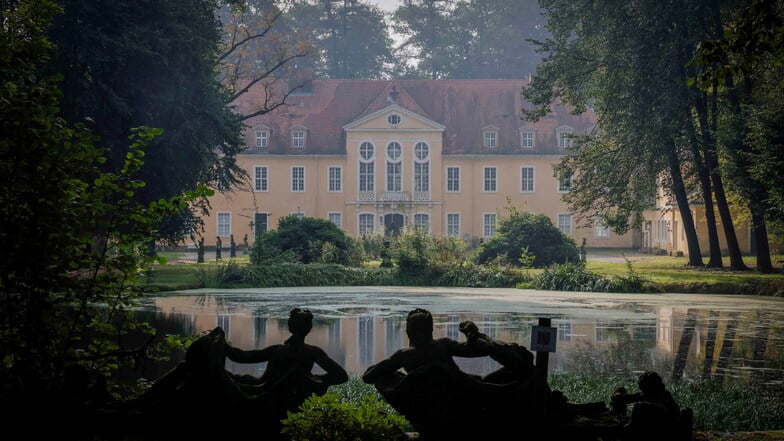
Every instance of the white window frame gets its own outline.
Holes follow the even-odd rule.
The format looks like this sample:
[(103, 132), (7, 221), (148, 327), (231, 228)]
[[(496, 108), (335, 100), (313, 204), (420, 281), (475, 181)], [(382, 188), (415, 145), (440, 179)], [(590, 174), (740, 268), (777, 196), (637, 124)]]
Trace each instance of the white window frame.
[[(423, 142), (416, 142), (414, 149), (414, 174), (413, 179), (415, 192), (430, 192), (430, 149), (427, 143)], [(424, 156), (422, 155), (422, 151), (424, 151)]]
[[(496, 193), (498, 188), (497, 182), (498, 178), (498, 171), (497, 167), (493, 166), (488, 166), (483, 168), (483, 192), (488, 193)], [(488, 176), (488, 172), (492, 171), (492, 176)]]
[[(359, 147), (358, 158), (359, 161), (357, 178), (358, 180), (358, 188), (360, 192), (374, 192), (375, 188), (374, 184), (375, 180), (375, 146), (369, 140), (361, 143)], [(370, 155), (366, 155), (368, 151)]]
[(267, 166), (254, 166), (254, 192), (267, 192), (269, 189), (269, 170)]
[(232, 232), (232, 219), (231, 212), (218, 212), (216, 215), (216, 235), (220, 237), (227, 237), (231, 236)]
[(374, 232), (375, 224), (375, 215), (372, 213), (368, 213), (358, 213), (357, 221), (358, 227), (357, 231), (359, 236), (368, 235), (372, 235)]
[(523, 128), (520, 132), (520, 145), (522, 149), (533, 149), (535, 146), (535, 130), (528, 128)]
[(556, 139), (557, 145), (559, 149), (566, 149), (572, 147), (572, 137), (574, 130), (572, 127), (566, 126), (561, 126), (556, 129)]
[(603, 224), (599, 219), (594, 219), (594, 238), (607, 239), (610, 237), (610, 231), (609, 227)]
[(269, 130), (262, 128), (256, 128), (254, 131), (254, 140), (255, 138), (254, 147), (256, 149), (266, 149), (269, 144)]
[[(523, 166), (520, 170), (521, 183), (520, 192), (523, 193), (531, 193), (535, 192), (535, 168), (532, 166)], [(530, 176), (527, 175), (530, 173)]]
[(430, 233), (430, 213), (424, 213), (420, 212), (414, 214), (414, 228), (418, 231), (424, 233)]
[(497, 213), (493, 212), (488, 213), (483, 213), (483, 238), (491, 238), (495, 234), (497, 226)]
[[(403, 172), (402, 167), (403, 151), (402, 146), (399, 142), (393, 141), (387, 144), (385, 151), (386, 155), (386, 185), (385, 187), (387, 192), (402, 192), (402, 178)], [(393, 152), (397, 152), (397, 156), (395, 158), (392, 154)]]
[(482, 133), (483, 147), (486, 149), (498, 149), (498, 142), (499, 128), (491, 125), (483, 128)]
[(557, 189), (559, 193), (567, 193), (571, 191), (571, 184), (572, 176), (570, 175), (565, 178), (563, 174), (559, 171), (557, 174), (558, 185), (558, 189)]
[(459, 237), (461, 233), (460, 232), (460, 213), (450, 212), (446, 214), (446, 232), (448, 236), (452, 236)]
[(557, 225), (559, 230), (564, 234), (568, 235), (572, 233), (572, 213), (557, 213)]
[[(290, 187), (292, 192), (305, 192), (306, 184), (305, 178), (306, 178), (305, 170), (305, 166), (291, 166), (290, 173), (291, 179), (291, 183)], [(301, 177), (296, 175), (296, 173), (301, 170)]]
[(342, 212), (328, 212), (328, 220), (329, 220), (335, 224), (338, 228), (342, 228)]
[(448, 166), (446, 173), (446, 193), (460, 193), (460, 180), (461, 168), (457, 166)]
[(293, 215), (298, 218), (300, 218), (300, 219), (305, 217), (305, 213), (301, 211), (295, 211), (290, 214)]
[(295, 129), (291, 131), (291, 144), (292, 148), (299, 149), (305, 149), (307, 134), (305, 129)]
[(670, 225), (670, 221), (665, 219), (658, 219), (656, 222), (656, 227), (657, 233), (656, 237), (659, 243), (670, 243), (671, 241), (670, 234), (671, 230)]
[(342, 192), (342, 167), (338, 166), (329, 166), (327, 175), (328, 183), (328, 192)]

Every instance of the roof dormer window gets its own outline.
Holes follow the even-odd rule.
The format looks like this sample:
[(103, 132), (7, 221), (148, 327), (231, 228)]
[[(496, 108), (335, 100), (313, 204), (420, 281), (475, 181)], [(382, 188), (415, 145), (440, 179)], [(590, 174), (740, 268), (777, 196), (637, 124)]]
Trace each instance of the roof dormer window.
[(292, 148), (297, 149), (304, 149), (306, 144), (307, 131), (304, 127), (300, 126), (295, 126), (290, 130), (291, 138), (291, 144)]
[(521, 148), (526, 149), (533, 149), (535, 146), (535, 130), (531, 127), (520, 127), (520, 142)]
[(252, 147), (254, 151), (265, 151), (268, 149), (271, 130), (266, 126), (260, 125), (253, 128)]
[(489, 125), (482, 128), (483, 138), (483, 145), (485, 149), (496, 149), (498, 146), (498, 134), (499, 128), (493, 125)]
[(556, 136), (558, 148), (562, 149), (566, 149), (572, 147), (572, 138), (574, 130), (572, 127), (566, 126), (561, 126), (556, 129)]

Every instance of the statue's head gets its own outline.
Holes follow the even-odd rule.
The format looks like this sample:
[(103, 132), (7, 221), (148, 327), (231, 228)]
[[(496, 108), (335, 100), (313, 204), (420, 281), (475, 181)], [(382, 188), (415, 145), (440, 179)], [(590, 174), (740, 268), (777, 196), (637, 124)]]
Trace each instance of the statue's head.
[(663, 381), (659, 374), (653, 371), (646, 371), (639, 376), (638, 381), (638, 386), (643, 394), (649, 395), (653, 395), (658, 394), (665, 389)]
[(299, 335), (303, 336), (308, 334), (312, 328), (312, 324), (313, 314), (307, 309), (295, 308), (290, 311), (288, 326), (290, 332), (295, 335)]
[(406, 332), (412, 346), (416, 345), (417, 343), (431, 340), (433, 331), (433, 317), (429, 311), (421, 308), (416, 308), (408, 313), (406, 321)]

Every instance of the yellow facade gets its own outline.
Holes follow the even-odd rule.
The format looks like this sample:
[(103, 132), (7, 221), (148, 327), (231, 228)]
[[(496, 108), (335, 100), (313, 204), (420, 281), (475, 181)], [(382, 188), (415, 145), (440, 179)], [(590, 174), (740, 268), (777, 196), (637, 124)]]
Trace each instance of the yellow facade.
[[(214, 246), (219, 236), (226, 248), (232, 234), (239, 245), (246, 234), (251, 244), (256, 233), (274, 229), (282, 217), (295, 213), (305, 216), (334, 220), (352, 238), (371, 233), (386, 234), (390, 228), (413, 227), (425, 229), (435, 236), (455, 235), (470, 241), (490, 237), (510, 205), (547, 216), (578, 244), (586, 237), (588, 247), (612, 247), (631, 248), (639, 245), (636, 233), (619, 235), (591, 226), (580, 226), (562, 199), (564, 191), (552, 168), (568, 151), (557, 146), (557, 130), (587, 130), (585, 120), (577, 123), (552, 119), (533, 126), (523, 121), (518, 108), (508, 129), (488, 117), (477, 115), (475, 138), (483, 142), (484, 132), (497, 132), (498, 141), (508, 143), (498, 149), (477, 147), (456, 137), (457, 130), (427, 115), (416, 105), (404, 105), (388, 100), (376, 109), (344, 121), (329, 133), (342, 144), (310, 151), (310, 144), (324, 138), (315, 127), (321, 121), (306, 112), (321, 115), (330, 110), (318, 108), (317, 96), (307, 95), (293, 111), (306, 114), (297, 125), (273, 126), (287, 114), (265, 116), (248, 122), (247, 136), (248, 150), (237, 157), (238, 164), (249, 173), (250, 182), (229, 192), (218, 192), (211, 200), (211, 214), (205, 218), (205, 245)], [(255, 148), (259, 131), (263, 131), (264, 141), (284, 132), (302, 131), (306, 146), (299, 151), (289, 148), (278, 152)], [(532, 130), (535, 148), (526, 149), (519, 146), (522, 130)], [(512, 83), (509, 94), (519, 92), (518, 83)], [(453, 150), (446, 151), (447, 140)], [(466, 144), (464, 151), (454, 148)]]

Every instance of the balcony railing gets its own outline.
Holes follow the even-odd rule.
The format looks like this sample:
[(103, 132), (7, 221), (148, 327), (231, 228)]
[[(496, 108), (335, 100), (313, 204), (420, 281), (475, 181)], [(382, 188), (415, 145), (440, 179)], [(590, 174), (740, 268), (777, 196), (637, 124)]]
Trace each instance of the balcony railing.
[(381, 192), (377, 194), (374, 192), (365, 192), (359, 191), (356, 199), (360, 202), (413, 202), (424, 202), (431, 201), (431, 193), (429, 192), (405, 192), (406, 191), (398, 192)]

